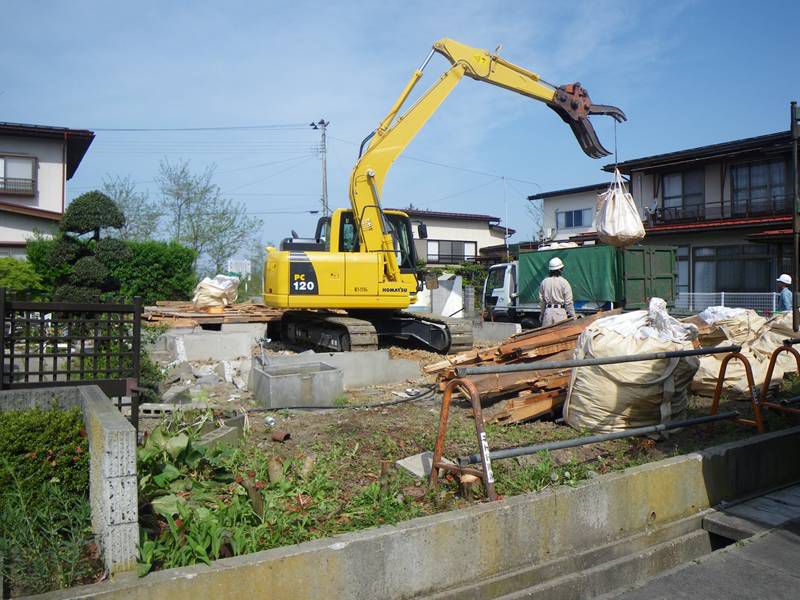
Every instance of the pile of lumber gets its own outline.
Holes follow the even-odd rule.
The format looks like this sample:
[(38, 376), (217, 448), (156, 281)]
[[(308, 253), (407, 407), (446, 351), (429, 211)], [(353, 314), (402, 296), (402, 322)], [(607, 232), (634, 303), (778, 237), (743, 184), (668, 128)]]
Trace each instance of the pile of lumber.
[[(550, 369), (491, 374), (475, 375), (468, 377), (480, 392), (485, 421), (507, 424), (517, 423), (541, 416), (558, 408), (565, 400), (571, 370)], [(594, 320), (621, 312), (617, 310), (602, 312), (582, 319), (566, 321), (553, 326), (533, 330), (512, 336), (500, 344), (489, 348), (466, 351), (425, 367), (424, 371), (429, 374), (436, 374), (441, 390), (450, 379), (456, 378), (456, 367), (528, 363), (544, 360), (548, 362), (572, 359), (578, 337)]]
[(255, 304), (235, 304), (224, 307), (196, 307), (192, 302), (160, 301), (154, 306), (145, 307), (143, 316), (145, 320), (174, 327), (189, 327), (207, 325), (217, 325), (233, 323), (264, 323), (275, 319), (279, 319), (284, 311)]

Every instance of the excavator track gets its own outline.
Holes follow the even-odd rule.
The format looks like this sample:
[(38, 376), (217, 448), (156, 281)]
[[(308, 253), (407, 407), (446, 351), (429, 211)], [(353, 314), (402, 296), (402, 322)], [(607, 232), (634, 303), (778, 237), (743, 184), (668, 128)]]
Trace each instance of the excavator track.
[(287, 311), (282, 315), (280, 333), (281, 339), (289, 343), (304, 346), (310, 346), (329, 351), (365, 351), (378, 349), (378, 335), (373, 324), (366, 320), (326, 311)]
[(280, 339), (294, 345), (309, 346), (328, 351), (362, 351), (378, 349), (380, 339), (412, 339), (429, 350), (443, 353), (460, 351), (472, 348), (472, 322), (465, 319), (451, 319), (425, 314), (407, 312), (363, 314), (364, 318), (325, 311), (313, 311), (298, 310), (285, 312), (280, 322)]

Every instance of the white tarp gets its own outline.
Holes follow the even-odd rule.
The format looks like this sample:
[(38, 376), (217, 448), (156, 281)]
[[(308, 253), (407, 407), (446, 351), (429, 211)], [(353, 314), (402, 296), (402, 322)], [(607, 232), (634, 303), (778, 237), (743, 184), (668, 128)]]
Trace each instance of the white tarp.
[(196, 286), (193, 303), (199, 307), (228, 306), (236, 302), (238, 292), (239, 280), (237, 277), (231, 277), (224, 275), (217, 275), (213, 279), (206, 277)]
[(594, 220), (594, 226), (601, 241), (608, 244), (621, 247), (629, 246), (644, 238), (645, 232), (641, 217), (631, 194), (627, 192), (619, 170), (615, 169), (613, 181), (608, 190), (598, 196)]
[[(610, 432), (651, 425), (685, 417), (688, 400), (688, 387), (699, 365), (696, 357), (676, 358), (574, 368), (564, 409), (565, 420), (571, 427), (598, 432)], [(597, 320), (582, 333), (577, 342), (576, 358), (594, 358), (693, 349), (692, 341), (697, 335), (697, 328), (692, 325), (680, 323), (666, 313), (664, 300), (653, 298), (648, 311), (636, 311)]]

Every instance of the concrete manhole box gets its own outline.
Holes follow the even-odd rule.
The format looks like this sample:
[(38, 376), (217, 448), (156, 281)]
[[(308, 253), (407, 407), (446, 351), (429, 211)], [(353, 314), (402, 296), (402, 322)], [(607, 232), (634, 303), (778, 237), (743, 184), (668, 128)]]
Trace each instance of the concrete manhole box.
[(295, 365), (263, 366), (260, 361), (254, 361), (254, 367), (251, 373), (252, 391), (257, 402), (264, 408), (307, 407), (333, 406), (334, 400), (342, 395), (344, 390), (342, 370), (321, 362), (313, 362)]

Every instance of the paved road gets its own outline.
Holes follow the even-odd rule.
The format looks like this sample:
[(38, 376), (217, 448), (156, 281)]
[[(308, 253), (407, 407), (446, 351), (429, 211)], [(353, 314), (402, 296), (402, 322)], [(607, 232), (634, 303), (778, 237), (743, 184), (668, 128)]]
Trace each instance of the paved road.
[(794, 600), (800, 599), (800, 520), (795, 520), (713, 553), (696, 562), (658, 577), (641, 587), (615, 597), (626, 600), (694, 599), (713, 600), (759, 599)]

